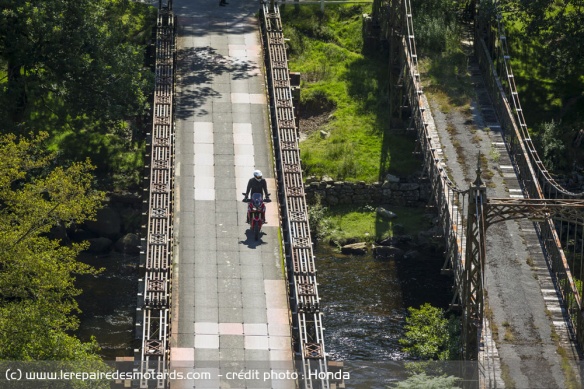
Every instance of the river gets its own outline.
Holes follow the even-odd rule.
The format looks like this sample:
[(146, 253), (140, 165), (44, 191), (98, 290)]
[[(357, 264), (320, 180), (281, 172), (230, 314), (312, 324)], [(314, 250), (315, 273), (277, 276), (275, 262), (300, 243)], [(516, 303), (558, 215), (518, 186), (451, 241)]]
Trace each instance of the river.
[(395, 369), (402, 369), (401, 361), (406, 357), (400, 350), (399, 339), (403, 335), (407, 307), (418, 307), (427, 302), (437, 307), (446, 308), (452, 299), (452, 277), (439, 275), (444, 258), (440, 255), (429, 253), (420, 253), (416, 259), (388, 260), (376, 260), (372, 255), (362, 256), (345, 256), (328, 247), (317, 246), (315, 251), (318, 271), (319, 293), (324, 313), (323, 320), (326, 350), (330, 360), (342, 360), (351, 373), (351, 382), (346, 382), (348, 388), (387, 388), (390, 383), (395, 382)]
[(86, 253), (82, 253), (79, 260), (98, 268), (102, 267), (106, 269), (97, 276), (86, 276), (78, 277), (78, 286), (84, 291), (77, 299), (82, 312), (79, 317), (80, 325), (77, 335), (82, 341), (87, 341), (94, 335), (101, 348), (101, 356), (107, 361), (114, 361), (117, 356), (133, 356), (134, 340), (134, 326), (137, 302), (138, 284), (138, 275), (137, 266), (139, 258), (135, 255), (127, 255), (112, 251), (106, 255), (98, 255)]
[[(416, 259), (390, 260), (377, 260), (371, 256), (345, 256), (328, 246), (317, 245), (315, 251), (319, 285), (319, 293), (324, 314), (325, 340), (326, 350), (331, 360), (341, 360), (350, 366), (360, 365), (360, 371), (354, 371), (353, 377), (357, 377), (350, 387), (375, 387), (370, 383), (358, 385), (361, 381), (370, 379), (386, 385), (392, 377), (384, 377), (379, 367), (371, 367), (376, 363), (404, 360), (398, 340), (402, 335), (408, 306), (418, 307), (426, 302), (446, 309), (452, 297), (451, 292), (452, 281), (450, 277), (439, 275), (444, 257), (430, 253), (421, 253)], [(83, 253), (81, 260), (96, 267), (105, 267), (104, 272), (97, 276), (80, 276), (78, 284), (85, 291), (78, 299), (81, 310), (80, 325), (77, 335), (84, 341), (94, 335), (101, 347), (101, 356), (111, 362), (117, 356), (133, 356), (134, 340), (134, 324), (138, 289), (137, 257), (113, 252), (107, 255), (99, 256)]]

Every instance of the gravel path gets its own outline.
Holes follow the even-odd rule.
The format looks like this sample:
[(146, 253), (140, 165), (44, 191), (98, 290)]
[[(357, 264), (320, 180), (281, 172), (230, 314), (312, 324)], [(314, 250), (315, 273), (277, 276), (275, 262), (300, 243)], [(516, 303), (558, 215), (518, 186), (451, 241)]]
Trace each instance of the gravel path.
[[(488, 303), (487, 316), (490, 320), (492, 333), (500, 359), (500, 378), (497, 387), (532, 388), (567, 388), (570, 383), (562, 366), (562, 361), (569, 361), (573, 372), (576, 373), (578, 356), (572, 343), (563, 312), (532, 224), (526, 220), (501, 223), (491, 226), (488, 231), (487, 260), (485, 277)], [(444, 150), (451, 179), (463, 190), (474, 180), (479, 150), (483, 157), (481, 167), (489, 198), (523, 197), (503, 141), (501, 130), (486, 91), (477, 65), (471, 60), (468, 68), (477, 95), (473, 101), (470, 116), (456, 109), (444, 114), (431, 96), (427, 96)], [(558, 347), (563, 347), (568, 357), (563, 358), (558, 354)]]

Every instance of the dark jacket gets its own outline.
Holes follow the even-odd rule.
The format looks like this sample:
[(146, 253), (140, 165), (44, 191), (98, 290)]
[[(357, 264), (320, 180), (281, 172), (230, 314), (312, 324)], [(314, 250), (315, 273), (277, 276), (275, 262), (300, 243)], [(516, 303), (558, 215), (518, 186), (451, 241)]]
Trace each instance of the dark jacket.
[(248, 183), (246, 191), (246, 197), (249, 196), (254, 193), (260, 193), (260, 195), (263, 191), (264, 197), (264, 198), (268, 198), (267, 184), (265, 179), (257, 180), (255, 178), (251, 178), (248, 182)]

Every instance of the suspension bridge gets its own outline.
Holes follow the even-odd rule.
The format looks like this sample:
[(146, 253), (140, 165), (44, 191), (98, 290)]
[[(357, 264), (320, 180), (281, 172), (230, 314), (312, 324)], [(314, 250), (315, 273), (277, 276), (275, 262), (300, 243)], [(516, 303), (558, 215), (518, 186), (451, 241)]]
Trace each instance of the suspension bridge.
[[(148, 210), (141, 264), (143, 272), (137, 317), (139, 347), (136, 351), (134, 370), (146, 378), (148, 373), (161, 373), (155, 380), (145, 378), (134, 381), (136, 387), (278, 387), (335, 388), (344, 385), (327, 374), (334, 370), (326, 357), (316, 275), (306, 210), (294, 107), (278, 5), (253, 2), (225, 7), (176, 0), (159, 5), (155, 97), (146, 206)], [(533, 319), (538, 323), (552, 322), (567, 344), (583, 345), (582, 305), (584, 195), (563, 189), (545, 168), (534, 147), (523, 116), (510, 61), (504, 29), (499, 17), (495, 26), (474, 25), (474, 50), (497, 121), (488, 125), (499, 132), (501, 150), (509, 156), (510, 169), (504, 176), (511, 195), (492, 197), (481, 176), (480, 164), (472, 185), (465, 187), (449, 176), (444, 151), (421, 83), (410, 0), (374, 1), (368, 24), (369, 36), (389, 44), (390, 111), (409, 122), (408, 127), (417, 131), (418, 150), (423, 157), (423, 175), (432, 185), (434, 207), (439, 214), (446, 247), (444, 271), (453, 275), (453, 308), (462, 311), (462, 354), (465, 360), (479, 362), (470, 380), (485, 388), (501, 386), (499, 357), (517, 374), (536, 387), (559, 382), (557, 361), (547, 360), (510, 362), (504, 358), (512, 354), (494, 341), (489, 321), (501, 321), (511, 310), (527, 308), (531, 312), (510, 325)], [(502, 225), (515, 232), (517, 219), (534, 237), (528, 252), (541, 256), (540, 279), (524, 285), (511, 305), (499, 296), (518, 287), (517, 279), (500, 279), (492, 248)], [(260, 245), (251, 241), (245, 230), (245, 206), (238, 201), (252, 170), (261, 167), (277, 200), (269, 205), (268, 225)], [(524, 339), (513, 348), (535, 347), (547, 359), (545, 333), (534, 331), (535, 339)], [(520, 251), (520, 246), (503, 231), (509, 249)], [(190, 379), (171, 380), (167, 373), (176, 370)], [(227, 378), (228, 372), (250, 372), (249, 376)], [(554, 299), (558, 304), (552, 315), (547, 308)], [(294, 377), (277, 375), (295, 372)], [(554, 377), (544, 377), (548, 369)]]

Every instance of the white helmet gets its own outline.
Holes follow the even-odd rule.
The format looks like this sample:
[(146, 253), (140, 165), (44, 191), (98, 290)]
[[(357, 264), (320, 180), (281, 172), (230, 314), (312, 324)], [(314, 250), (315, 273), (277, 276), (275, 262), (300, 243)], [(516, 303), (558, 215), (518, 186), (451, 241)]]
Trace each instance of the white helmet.
[(254, 176), (258, 181), (262, 179), (262, 175), (263, 176), (261, 171), (259, 170), (255, 170), (253, 173)]

